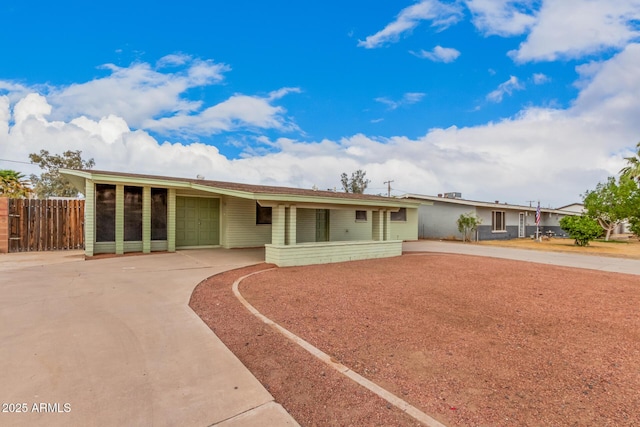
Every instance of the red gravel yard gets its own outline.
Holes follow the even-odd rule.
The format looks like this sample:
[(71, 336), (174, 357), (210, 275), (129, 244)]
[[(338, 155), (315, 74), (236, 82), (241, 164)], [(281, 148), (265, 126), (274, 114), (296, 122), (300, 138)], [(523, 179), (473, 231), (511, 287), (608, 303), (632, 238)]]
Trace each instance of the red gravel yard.
[[(245, 298), (265, 315), (343, 363), (448, 426), (524, 426), (555, 425), (632, 426), (640, 423), (640, 277), (498, 259), (448, 254), (416, 254), (395, 258), (303, 267), (281, 268), (255, 275), (242, 282), (239, 289)], [(197, 287), (190, 305), (302, 425), (416, 425), (415, 421), (370, 393), (340, 377), (251, 316), (233, 297), (230, 290), (232, 279), (241, 276), (247, 269), (215, 276)]]

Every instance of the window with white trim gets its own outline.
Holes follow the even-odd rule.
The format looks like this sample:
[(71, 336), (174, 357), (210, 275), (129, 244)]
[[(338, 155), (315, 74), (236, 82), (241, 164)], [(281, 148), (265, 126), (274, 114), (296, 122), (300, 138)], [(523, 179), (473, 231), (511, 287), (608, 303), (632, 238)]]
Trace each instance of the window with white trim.
[(499, 232), (506, 231), (506, 222), (505, 220), (506, 216), (506, 212), (504, 211), (492, 211), (492, 231), (495, 232)]

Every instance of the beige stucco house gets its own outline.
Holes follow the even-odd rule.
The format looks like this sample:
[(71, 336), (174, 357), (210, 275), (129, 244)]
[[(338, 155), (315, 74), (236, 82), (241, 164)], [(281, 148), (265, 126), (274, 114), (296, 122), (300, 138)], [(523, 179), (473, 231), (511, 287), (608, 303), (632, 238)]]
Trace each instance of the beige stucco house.
[(402, 240), (417, 240), (419, 201), (367, 195), (243, 184), (236, 183), (90, 170), (60, 170), (85, 196), (85, 254), (89, 257), (102, 253), (123, 254), (129, 252), (173, 251), (180, 249), (218, 247), (229, 248), (265, 247), (265, 261), (280, 266), (302, 265), (396, 256), (402, 253)]

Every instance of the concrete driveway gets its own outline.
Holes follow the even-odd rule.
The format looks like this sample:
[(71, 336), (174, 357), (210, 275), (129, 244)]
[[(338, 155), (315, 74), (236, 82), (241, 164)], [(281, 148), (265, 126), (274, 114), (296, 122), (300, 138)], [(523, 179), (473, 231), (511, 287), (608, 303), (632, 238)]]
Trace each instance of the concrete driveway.
[(416, 241), (403, 243), (403, 252), (420, 252), (424, 251), (431, 252), (452, 253), (510, 259), (537, 263), (598, 270), (610, 272), (640, 275), (640, 260), (577, 254), (518, 249), (503, 247), (487, 246), (457, 242), (425, 240)]
[(264, 261), (264, 250), (231, 250), (215, 249), (84, 261), (81, 252), (62, 252), (15, 254), (0, 254), (0, 404), (0, 425), (31, 426), (35, 425), (60, 426), (209, 426), (298, 425), (187, 305), (193, 289), (202, 280), (216, 273)]

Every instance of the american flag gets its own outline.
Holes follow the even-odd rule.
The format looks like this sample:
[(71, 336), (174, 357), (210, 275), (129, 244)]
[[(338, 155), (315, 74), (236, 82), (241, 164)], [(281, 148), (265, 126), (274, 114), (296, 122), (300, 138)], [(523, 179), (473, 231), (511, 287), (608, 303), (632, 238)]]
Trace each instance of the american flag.
[(540, 208), (540, 204), (538, 201), (538, 204), (536, 212), (535, 221), (536, 225), (539, 225), (541, 216)]

